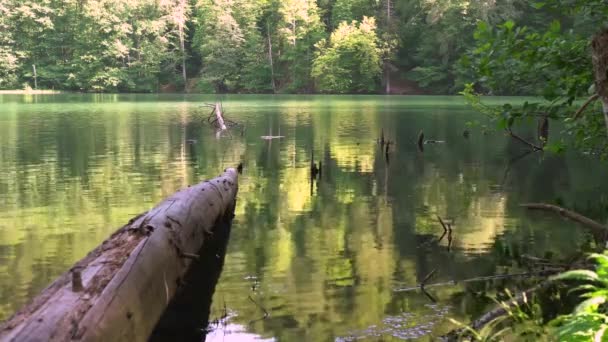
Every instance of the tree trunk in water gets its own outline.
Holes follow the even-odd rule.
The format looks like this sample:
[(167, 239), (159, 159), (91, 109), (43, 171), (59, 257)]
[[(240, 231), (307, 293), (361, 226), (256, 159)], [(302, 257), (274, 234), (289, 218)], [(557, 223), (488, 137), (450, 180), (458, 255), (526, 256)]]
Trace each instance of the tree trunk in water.
[(164, 310), (180, 285), (182, 279), (206, 238), (218, 221), (233, 214), (238, 186), (237, 170), (230, 168), (217, 178), (192, 186), (177, 192), (146, 213), (135, 217), (44, 290), (26, 306), (0, 325), (0, 341), (68, 341), (72, 340), (93, 341), (146, 341)]
[(595, 85), (596, 91), (602, 101), (603, 111), (607, 131), (608, 133), (608, 53), (608, 29), (605, 29), (594, 36), (592, 43), (592, 59), (595, 77)]

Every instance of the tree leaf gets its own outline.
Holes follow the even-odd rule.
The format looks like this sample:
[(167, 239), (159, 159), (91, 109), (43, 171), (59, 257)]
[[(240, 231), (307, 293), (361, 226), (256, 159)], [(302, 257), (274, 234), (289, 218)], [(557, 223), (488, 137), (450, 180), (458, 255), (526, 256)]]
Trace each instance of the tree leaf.
[(599, 279), (598, 275), (594, 272), (589, 270), (574, 270), (568, 271), (557, 275), (550, 278), (553, 280), (569, 280), (590, 281), (598, 281)]

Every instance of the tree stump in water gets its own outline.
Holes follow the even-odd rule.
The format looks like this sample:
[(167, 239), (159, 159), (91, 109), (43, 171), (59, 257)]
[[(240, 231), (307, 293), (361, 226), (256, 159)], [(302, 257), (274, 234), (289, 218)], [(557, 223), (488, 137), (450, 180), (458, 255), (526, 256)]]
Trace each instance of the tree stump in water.
[(237, 170), (230, 168), (218, 177), (179, 191), (149, 211), (134, 218), (45, 289), (27, 305), (0, 326), (0, 341), (143, 341), (147, 340), (155, 325), (180, 285), (181, 280), (204, 242), (206, 234), (212, 234), (212, 229), (218, 221), (233, 213), (238, 187)]

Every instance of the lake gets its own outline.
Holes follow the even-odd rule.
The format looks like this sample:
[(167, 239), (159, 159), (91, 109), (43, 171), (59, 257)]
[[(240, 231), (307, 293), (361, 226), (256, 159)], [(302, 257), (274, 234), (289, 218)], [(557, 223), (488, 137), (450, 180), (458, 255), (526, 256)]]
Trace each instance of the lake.
[[(496, 280), (463, 283), (470, 278), (528, 271), (521, 256), (564, 258), (595, 246), (592, 238), (579, 226), (544, 213), (525, 212), (518, 204), (539, 201), (558, 203), (605, 222), (608, 166), (583, 155), (526, 154), (525, 146), (488, 126), (484, 117), (471, 111), (460, 97), (404, 96), (278, 96), (129, 95), (65, 94), (61, 95), (0, 95), (0, 319), (5, 319), (129, 219), (150, 208), (176, 190), (219, 174), (223, 169), (243, 162), (244, 171), (239, 181), (238, 201), (222, 270), (211, 305), (207, 341), (236, 341), (244, 338), (286, 341), (327, 341), (432, 338), (454, 327), (449, 318), (465, 322), (489, 309), (497, 289), (534, 283), (538, 279)], [(245, 129), (218, 138), (206, 122), (210, 111), (201, 104), (221, 100), (228, 119), (244, 124)], [(422, 153), (414, 143), (422, 129), (426, 138), (446, 142), (425, 145)], [(311, 153), (322, 166), (321, 176), (311, 182), (310, 172)], [(415, 287), (434, 270), (427, 284), (457, 282), (429, 288), (427, 296)], [(436, 215), (452, 222), (453, 234), (445, 237)], [(382, 133), (391, 142), (388, 157), (377, 141)], [(262, 140), (263, 135), (284, 135), (282, 139)], [(520, 134), (532, 136), (533, 128)], [(468, 122), (482, 123), (469, 128)]]

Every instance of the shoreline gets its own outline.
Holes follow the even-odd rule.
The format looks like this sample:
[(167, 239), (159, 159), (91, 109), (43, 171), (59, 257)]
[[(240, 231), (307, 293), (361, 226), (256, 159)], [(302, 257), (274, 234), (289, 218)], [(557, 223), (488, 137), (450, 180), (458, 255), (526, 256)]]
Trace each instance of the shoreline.
[(67, 93), (66, 91), (50, 90), (37, 90), (34, 89), (30, 90), (0, 90), (0, 95), (21, 95), (40, 94), (60, 94)]

